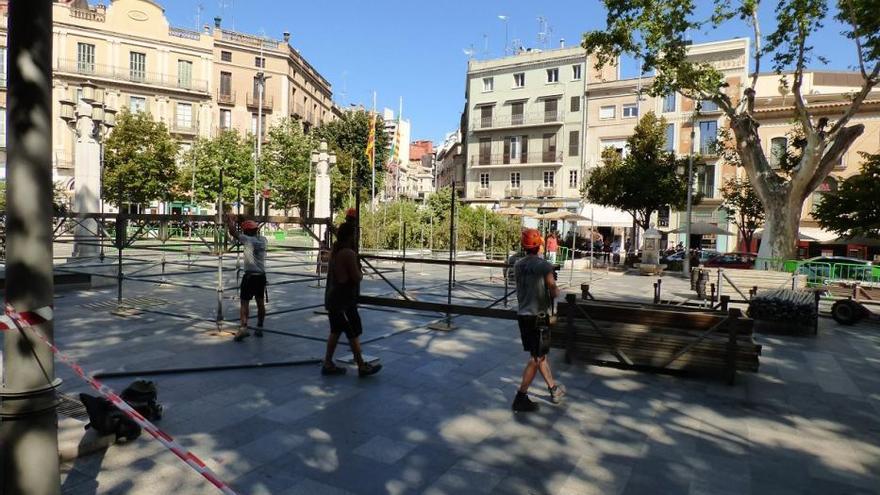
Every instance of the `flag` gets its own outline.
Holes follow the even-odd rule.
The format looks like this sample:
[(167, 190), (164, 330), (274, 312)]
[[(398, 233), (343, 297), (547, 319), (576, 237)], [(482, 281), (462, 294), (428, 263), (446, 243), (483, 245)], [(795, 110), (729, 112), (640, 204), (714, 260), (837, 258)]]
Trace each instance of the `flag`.
[(400, 147), (400, 138), (401, 132), (400, 125), (400, 118), (398, 115), (397, 123), (395, 127), (395, 134), (393, 138), (391, 143), (391, 147), (389, 155), (389, 159), (391, 163), (399, 163)]
[(371, 113), (369, 133), (365, 152), (372, 169), (375, 166), (373, 152), (374, 152), (375, 142), (376, 115)]

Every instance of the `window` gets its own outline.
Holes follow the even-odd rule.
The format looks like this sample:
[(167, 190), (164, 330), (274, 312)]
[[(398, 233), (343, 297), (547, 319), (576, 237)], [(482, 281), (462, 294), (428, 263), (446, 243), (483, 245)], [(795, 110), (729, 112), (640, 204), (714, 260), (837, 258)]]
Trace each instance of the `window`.
[(77, 43), (77, 72), (82, 73), (93, 73), (95, 70), (95, 45), (84, 43)]
[(572, 96), (570, 99), (570, 111), (573, 112), (579, 112), (580, 108), (580, 100), (581, 100), (580, 96)]
[(146, 112), (146, 106), (147, 102), (146, 97), (130, 96), (129, 99), (129, 109), (132, 114), (140, 112)]
[(676, 107), (676, 93), (670, 93), (665, 95), (663, 101), (663, 107), (662, 111), (666, 113), (670, 112), (674, 112)]
[(714, 101), (708, 100), (700, 100), (699, 102), (700, 110), (704, 112), (711, 112), (718, 111), (718, 106)]
[(569, 188), (575, 189), (578, 188), (578, 171), (576, 170), (570, 170), (569, 173)]
[(776, 137), (771, 139), (769, 162), (772, 168), (779, 168), (783, 162), (787, 149), (787, 137)]
[(480, 187), (484, 189), (488, 189), (489, 187), (489, 173), (480, 173), (479, 180), (480, 178)]
[(834, 177), (828, 176), (822, 183), (812, 194), (811, 207), (811, 213), (815, 213), (822, 202), (824, 195), (830, 192), (832, 193), (838, 191), (838, 182)]
[(556, 134), (554, 133), (543, 134), (542, 147), (542, 161), (549, 163), (557, 161), (556, 152)]
[(231, 62), (232, 60), (232, 52), (228, 51), (221, 51), (221, 61), (224, 62)]
[(514, 75), (513, 73), (514, 83), (514, 88), (521, 88), (525, 86), (525, 73), (515, 73)]
[(490, 92), (494, 90), (494, 78), (492, 77), (486, 77), (488, 78), (483, 78), (483, 91), (486, 92)]
[(547, 83), (557, 83), (559, 80), (559, 70), (558, 68), (554, 68), (552, 69), (547, 69)]
[(621, 158), (625, 158), (628, 154), (627, 149), (627, 143), (626, 139), (612, 139), (608, 140), (603, 140), (599, 143), (603, 154), (607, 148), (610, 148), (616, 152)]
[(554, 184), (555, 175), (554, 171), (544, 171), (543, 174), (543, 186), (546, 187), (552, 187), (556, 184)]
[(487, 128), (492, 127), (493, 113), (493, 107), (489, 105), (480, 107), (481, 121), (480, 128)]
[(267, 131), (266, 126), (266, 115), (265, 113), (261, 115), (260, 124), (260, 129), (257, 128), (258, 114), (254, 113), (252, 115), (252, 123), (251, 130), (252, 134), (257, 135), (259, 130), (259, 134), (264, 137)]
[(670, 123), (666, 125), (665, 140), (665, 149), (668, 151), (675, 152), (675, 124)]
[(511, 103), (511, 125), (520, 125), (524, 123), (523, 115), (524, 107), (524, 103), (521, 102)]
[(130, 52), (130, 80), (138, 82), (142, 82), (145, 80), (146, 66), (146, 54), (137, 52)]
[(559, 116), (558, 113), (558, 99), (553, 98), (544, 100), (545, 122), (556, 122)]
[(580, 80), (582, 76), (582, 66), (580, 65), (573, 65), (572, 68), (572, 80)]
[(178, 60), (178, 86), (182, 88), (191, 88), (192, 84), (192, 73), (193, 63), (190, 61), (182, 60)]
[(510, 187), (513, 188), (519, 188), (521, 183), (521, 177), (520, 172), (514, 172), (510, 173)]
[(0, 86), (5, 87), (7, 84), (7, 51), (6, 47), (0, 47)]
[(261, 57), (257, 56), (256, 58), (255, 56), (255, 67), (260, 68), (265, 68), (266, 64), (266, 60), (265, 57)]
[(569, 132), (568, 149), (568, 156), (578, 156), (580, 144), (579, 139), (579, 130), (573, 130)]
[(521, 163), (523, 147), (522, 145), (523, 141), (523, 136), (511, 136), (509, 137), (505, 137), (504, 144), (503, 162), (506, 164), (515, 163)]
[(220, 109), (220, 116), (219, 125), (220, 129), (227, 130), (231, 128), (231, 110), (227, 109)]
[(715, 182), (715, 165), (706, 165), (704, 171), (697, 173), (697, 192), (703, 195), (704, 198), (714, 198)]
[(600, 107), (599, 112), (599, 119), (611, 119), (615, 118), (615, 111), (616, 107), (612, 105), (613, 106), (604, 106)]
[(703, 121), (699, 122), (700, 142), (700, 153), (706, 155), (716, 155), (715, 144), (717, 140), (717, 121), (711, 120), (713, 121)]
[(623, 118), (633, 118), (638, 117), (638, 104), (637, 103), (633, 104), (623, 104)]
[(481, 138), (479, 141), (479, 165), (486, 165), (490, 164), (491, 156), (491, 138)]
[(176, 103), (176, 127), (180, 129), (192, 129), (192, 105), (188, 103)]
[(231, 88), (231, 82), (232, 74), (229, 72), (220, 72), (220, 86), (219, 93), (222, 100), (228, 100), (230, 98), (232, 93)]

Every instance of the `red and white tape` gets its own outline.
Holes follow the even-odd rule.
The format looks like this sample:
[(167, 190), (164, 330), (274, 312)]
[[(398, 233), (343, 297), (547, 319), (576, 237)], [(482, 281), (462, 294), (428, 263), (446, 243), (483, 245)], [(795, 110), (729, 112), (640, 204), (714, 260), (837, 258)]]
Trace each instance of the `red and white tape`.
[(162, 431), (135, 410), (112, 390), (108, 386), (86, 374), (81, 366), (61, 351), (43, 335), (31, 326), (53, 320), (53, 309), (50, 305), (36, 310), (18, 313), (7, 303), (5, 314), (0, 317), (0, 331), (11, 330), (17, 328), (22, 330), (28, 328), (49, 346), (58, 359), (69, 367), (102, 396), (106, 398), (133, 420), (140, 425), (142, 429), (151, 435), (223, 493), (229, 495), (236, 495), (235, 491), (223, 481), (200, 459), (173, 439), (170, 435)]

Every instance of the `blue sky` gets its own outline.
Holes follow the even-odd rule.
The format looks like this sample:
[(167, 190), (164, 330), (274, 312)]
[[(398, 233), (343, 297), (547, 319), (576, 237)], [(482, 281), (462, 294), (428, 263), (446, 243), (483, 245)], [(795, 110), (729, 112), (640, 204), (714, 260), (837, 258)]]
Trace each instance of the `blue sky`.
[[(412, 121), (412, 138), (440, 141), (445, 133), (457, 128), (464, 101), (464, 89), (467, 58), (463, 50), (472, 48), (481, 59), (488, 45), (488, 56), (500, 56), (503, 51), (506, 30), (498, 15), (508, 15), (508, 38), (531, 47), (538, 46), (539, 16), (544, 17), (552, 29), (550, 46), (558, 46), (560, 38), (565, 38), (567, 46), (578, 42), (583, 31), (605, 27), (605, 10), (598, 0), (513, 1), (491, 0), (376, 0), (369, 2), (353, 0), (327, 0), (319, 2), (266, 0), (160, 0), (172, 25), (195, 28), (199, 4), (203, 6), (200, 22), (209, 24), (215, 15), (222, 15), (224, 27), (279, 38), (284, 30), (291, 31), (291, 43), (333, 84), (334, 99), (341, 104), (358, 103), (370, 104), (374, 89), (378, 94), (378, 106), (397, 109), (400, 96), (404, 101), (404, 117)], [(816, 42), (822, 41), (816, 50), (832, 59), (828, 68), (844, 70), (855, 64), (855, 49), (839, 34), (840, 26), (830, 20)], [(710, 41), (749, 34), (746, 27), (738, 23), (710, 33), (692, 33), (695, 42)], [(772, 4), (766, 1), (761, 15), (765, 34), (770, 31), (773, 18)], [(636, 64), (629, 62), (623, 66), (624, 75), (634, 75)]]

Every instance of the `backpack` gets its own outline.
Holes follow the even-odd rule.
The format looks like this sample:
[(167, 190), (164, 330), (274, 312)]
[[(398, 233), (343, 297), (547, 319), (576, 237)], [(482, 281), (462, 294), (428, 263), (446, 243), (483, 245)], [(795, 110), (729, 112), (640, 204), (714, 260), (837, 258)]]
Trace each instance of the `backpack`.
[(163, 413), (163, 409), (162, 405), (158, 403), (157, 386), (153, 381), (138, 379), (125, 388), (119, 396), (149, 421), (153, 421), (161, 419)]
[(85, 425), (85, 429), (91, 428), (103, 435), (116, 435), (116, 441), (123, 439), (130, 441), (140, 437), (141, 427), (133, 420), (126, 415), (108, 400), (104, 398), (82, 393), (78, 396), (85, 407), (89, 417), (89, 423)]

